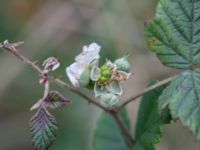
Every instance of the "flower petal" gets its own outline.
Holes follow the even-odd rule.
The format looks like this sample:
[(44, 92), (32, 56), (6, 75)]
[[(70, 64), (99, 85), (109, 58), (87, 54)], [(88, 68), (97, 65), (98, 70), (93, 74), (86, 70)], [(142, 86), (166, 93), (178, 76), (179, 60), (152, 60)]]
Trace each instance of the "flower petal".
[(79, 80), (82, 73), (89, 65), (93, 65), (98, 63), (99, 56), (99, 52), (101, 47), (98, 44), (94, 43), (93, 43), (88, 46), (84, 46), (83, 49), (83, 51), (77, 56), (76, 56), (75, 60), (76, 62), (71, 65), (70, 66), (66, 68), (66, 72), (71, 82), (75, 87), (79, 87)]
[(70, 81), (71, 81), (72, 85), (76, 87), (79, 87), (79, 81), (81, 74), (84, 70), (85, 69), (81, 64), (77, 63), (74, 63), (72, 64), (68, 67), (66, 68), (66, 72), (68, 76)]
[(97, 59), (99, 59), (100, 55), (99, 57), (100, 48), (101, 48), (98, 44), (94, 43), (90, 44), (87, 48), (87, 46), (84, 46), (83, 49), (82, 53), (80, 53), (77, 57), (76, 55), (75, 61), (76, 61), (82, 64), (88, 64)]
[(107, 91), (105, 87), (106, 86), (101, 86), (96, 84), (98, 83), (95, 83), (94, 90), (95, 97), (101, 96), (101, 95), (106, 93)]

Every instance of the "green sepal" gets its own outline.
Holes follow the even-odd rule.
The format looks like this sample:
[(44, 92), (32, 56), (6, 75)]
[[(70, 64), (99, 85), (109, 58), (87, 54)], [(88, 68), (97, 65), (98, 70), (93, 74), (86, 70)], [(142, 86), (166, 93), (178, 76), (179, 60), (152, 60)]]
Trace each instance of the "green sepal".
[(94, 87), (94, 91), (95, 97), (101, 96), (101, 95), (106, 93), (107, 91), (106, 87), (102, 85), (98, 85), (98, 83), (95, 83)]
[(100, 74), (100, 70), (97, 66), (93, 66), (91, 70), (91, 72), (90, 76), (92, 81), (98, 81), (98, 79), (99, 79), (101, 75)]
[(116, 95), (112, 93), (104, 93), (106, 94), (102, 94), (100, 98), (100, 103), (104, 106), (110, 108), (112, 108), (118, 105), (119, 103), (119, 97)]
[(79, 80), (79, 84), (84, 87), (87, 87), (89, 85), (90, 81), (91, 67), (87, 67), (82, 73)]
[(106, 86), (107, 90), (112, 93), (114, 94), (121, 95), (122, 95), (122, 93), (123, 91), (121, 86), (118, 81), (113, 81), (111, 82), (107, 85)]

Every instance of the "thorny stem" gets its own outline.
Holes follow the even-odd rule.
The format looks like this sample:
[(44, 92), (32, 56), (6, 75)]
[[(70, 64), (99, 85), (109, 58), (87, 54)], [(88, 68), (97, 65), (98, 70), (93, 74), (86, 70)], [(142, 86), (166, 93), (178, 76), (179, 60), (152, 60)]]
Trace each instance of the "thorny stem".
[(48, 95), (49, 91), (49, 85), (50, 87), (49, 82), (50, 81), (47, 81), (44, 86), (44, 94), (42, 99), (41, 99), (30, 108), (31, 111), (39, 108), (43, 107), (44, 103), (44, 101)]
[[(106, 112), (107, 112), (113, 117), (120, 128), (121, 131), (124, 137), (128, 140), (130, 144), (134, 144), (134, 142), (135, 142), (133, 138), (126, 127), (125, 126), (118, 113), (120, 109), (127, 105), (129, 103), (133, 101), (143, 95), (153, 90), (154, 89), (166, 84), (170, 82), (174, 77), (171, 77), (161, 81), (154, 85), (149, 87), (143, 91), (139, 93), (127, 100), (118, 107), (118, 109), (114, 110), (113, 109), (109, 109), (103, 106), (88, 96), (77, 89), (71, 86), (63, 81), (52, 76), (48, 76), (48, 80), (49, 79), (53, 81), (60, 86), (61, 86), (70, 91), (77, 94), (78, 95), (83, 98), (90, 103), (100, 108)], [(23, 44), (25, 42), (9, 43), (7, 41), (3, 43), (0, 43), (0, 48), (2, 48), (8, 51), (14, 55), (23, 62), (28, 65), (39, 74), (39, 76), (43, 77), (47, 77), (47, 75), (34, 63), (25, 57), (20, 53), (17, 51), (16, 47), (17, 47)], [(45, 89), (48, 89), (46, 86)]]
[(50, 87), (49, 82), (48, 80), (45, 84), (44, 94), (43, 98), (46, 98), (49, 92), (49, 85)]
[(115, 111), (111, 111), (109, 112), (112, 117), (114, 118), (118, 125), (121, 130), (122, 135), (128, 140), (127, 143), (128, 141), (127, 145), (128, 144), (130, 148), (135, 142), (135, 141), (132, 136), (129, 132), (127, 128), (119, 115), (119, 113)]
[(75, 93), (86, 100), (90, 103), (98, 107), (107, 112), (109, 111), (109, 109), (103, 106), (96, 101), (94, 100), (90, 97), (83, 93), (77, 89), (74, 88), (63, 81), (59, 79), (55, 78), (51, 76), (52, 80), (58, 85), (59, 85), (72, 92)]
[(18, 42), (16, 43), (8, 44), (10, 43), (0, 44), (0, 48), (2, 48), (6, 50), (7, 50), (14, 55), (19, 59), (25, 63), (26, 64), (32, 67), (35, 71), (39, 73), (39, 75), (44, 76), (44, 74), (42, 70), (36, 65), (31, 61), (19, 53), (16, 48), (17, 47), (23, 44), (25, 42)]
[(151, 91), (157, 88), (167, 84), (171, 82), (174, 78), (174, 76), (167, 78), (151, 86), (147, 88), (135, 95), (131, 97), (122, 103), (118, 108), (119, 111), (121, 109), (131, 102), (136, 100), (138, 98)]

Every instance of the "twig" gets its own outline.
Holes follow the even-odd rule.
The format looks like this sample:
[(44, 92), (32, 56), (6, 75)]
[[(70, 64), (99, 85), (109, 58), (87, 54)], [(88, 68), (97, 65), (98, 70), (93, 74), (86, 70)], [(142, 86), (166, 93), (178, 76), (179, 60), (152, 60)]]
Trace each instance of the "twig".
[(119, 113), (115, 111), (110, 111), (110, 115), (114, 118), (118, 125), (121, 130), (122, 134), (128, 141), (128, 143), (130, 147), (135, 143), (135, 141), (125, 125), (124, 124), (120, 116), (119, 117)]
[(44, 86), (44, 93), (43, 98), (42, 98), (30, 108), (30, 111), (43, 107), (44, 103), (44, 101), (48, 95), (49, 91), (49, 85), (50, 87), (49, 82), (50, 81), (47, 81)]
[(9, 44), (9, 43), (6, 42), (8, 41), (5, 42), (1, 44), (0, 43), (0, 48), (2, 48), (6, 50), (7, 50), (14, 55), (19, 59), (25, 63), (26, 64), (32, 67), (35, 71), (39, 73), (39, 75), (44, 76), (43, 71), (36, 65), (31, 61), (19, 53), (16, 49), (16, 47), (17, 47), (23, 44), (25, 42), (20, 42)]
[(91, 98), (77, 89), (74, 88), (63, 81), (59, 79), (53, 78), (51, 75), (51, 77), (56, 84), (59, 85), (72, 92), (75, 93), (81, 97), (85, 99), (90, 103), (98, 107), (107, 112), (109, 111), (109, 109), (103, 106), (96, 101)]
[(142, 91), (135, 95), (131, 97), (125, 101), (119, 106), (118, 110), (122, 109), (124, 107), (131, 102), (142, 96), (147, 93), (159, 87), (167, 84), (171, 82), (174, 78), (174, 76), (172, 77), (170, 77), (163, 80), (159, 82), (158, 83), (151, 86)]

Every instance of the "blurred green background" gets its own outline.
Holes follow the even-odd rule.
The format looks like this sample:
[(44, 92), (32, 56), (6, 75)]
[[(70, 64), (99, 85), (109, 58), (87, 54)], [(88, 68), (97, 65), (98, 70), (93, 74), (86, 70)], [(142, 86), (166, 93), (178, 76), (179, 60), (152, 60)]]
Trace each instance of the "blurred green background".
[[(148, 20), (154, 16), (157, 0), (0, 0), (0, 41), (8, 40), (13, 41), (25, 40), (25, 44), (21, 47), (20, 51), (39, 65), (50, 56), (57, 56), (61, 61), (61, 67), (53, 74), (60, 77), (64, 81), (69, 82), (65, 73), (65, 68), (73, 62), (74, 58), (81, 50), (83, 45), (87, 45), (92, 42), (96, 42), (102, 46), (101, 54), (103, 62), (107, 58), (113, 60), (128, 51), (131, 55), (130, 60), (134, 74), (130, 81), (124, 84), (125, 91), (121, 99), (123, 100), (133, 95), (142, 90), (149, 79), (161, 79), (171, 75), (177, 72), (177, 70), (173, 70), (163, 66), (153, 54), (148, 51), (144, 38), (144, 21)], [(13, 56), (2, 50), (0, 52), (0, 150), (32, 150), (28, 126), (28, 121), (34, 112), (29, 112), (29, 108), (42, 96), (43, 90), (42, 86), (38, 84), (38, 77), (36, 73), (28, 67), (23, 64)], [(60, 91), (67, 97), (72, 100), (72, 104), (60, 110), (52, 112), (56, 117), (59, 124), (59, 129), (57, 139), (51, 150), (93, 150), (92, 145), (92, 136), (96, 121), (101, 111), (97, 108), (87, 103), (74, 94), (60, 88), (52, 84), (52, 89), (56, 89)], [(165, 134), (161, 143), (157, 145), (157, 150), (186, 150), (190, 149), (195, 150), (200, 149), (198, 142), (192, 137), (191, 133), (178, 122), (164, 127)], [(139, 101), (131, 103), (128, 107), (129, 113), (132, 123), (132, 132), (134, 135), (134, 128)]]

